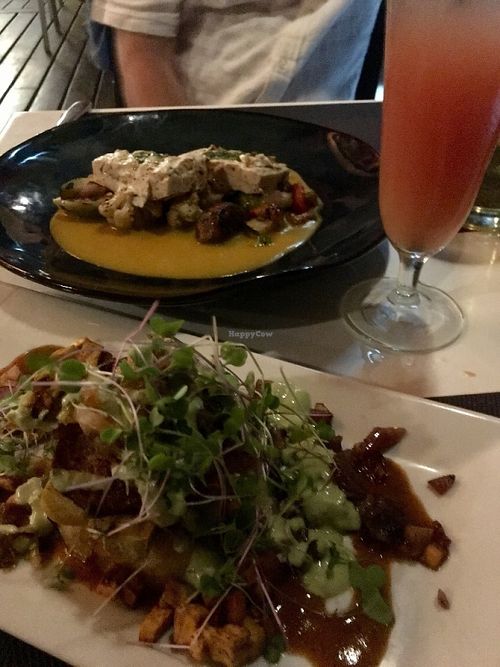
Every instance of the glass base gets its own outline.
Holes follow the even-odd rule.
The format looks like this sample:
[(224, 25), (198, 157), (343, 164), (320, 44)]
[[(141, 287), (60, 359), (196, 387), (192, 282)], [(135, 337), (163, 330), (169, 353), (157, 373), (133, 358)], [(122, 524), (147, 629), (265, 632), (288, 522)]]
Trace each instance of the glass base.
[(486, 208), (478, 206), (474, 206), (464, 225), (464, 229), (471, 231), (480, 231), (500, 234), (500, 208)]
[(355, 335), (374, 346), (396, 351), (423, 352), (441, 348), (453, 342), (461, 333), (464, 322), (463, 313), (453, 299), (439, 289), (419, 284), (418, 289), (419, 298), (410, 305), (403, 305), (390, 298), (398, 282), (390, 277), (382, 279), (366, 281), (355, 286), (346, 293), (341, 305), (342, 314), (345, 321)]

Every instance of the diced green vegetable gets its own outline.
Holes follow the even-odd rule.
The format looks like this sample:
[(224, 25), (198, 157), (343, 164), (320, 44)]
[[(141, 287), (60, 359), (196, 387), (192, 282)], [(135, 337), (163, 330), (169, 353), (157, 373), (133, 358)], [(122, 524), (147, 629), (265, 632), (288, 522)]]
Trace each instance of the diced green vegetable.
[(304, 494), (303, 501), (303, 507), (305, 515), (309, 522), (314, 526), (328, 526), (343, 532), (354, 531), (359, 530), (360, 524), (360, 520), (358, 511), (352, 503), (346, 499), (345, 494), (335, 485), (330, 483), (315, 491), (309, 490)]

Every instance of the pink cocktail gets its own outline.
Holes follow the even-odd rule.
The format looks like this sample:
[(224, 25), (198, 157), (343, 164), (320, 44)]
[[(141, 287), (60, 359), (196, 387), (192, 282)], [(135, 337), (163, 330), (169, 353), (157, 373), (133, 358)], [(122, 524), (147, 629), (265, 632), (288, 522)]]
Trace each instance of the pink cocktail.
[(500, 2), (462, 2), (446, 0), (399, 0), (391, 5), (388, 20), (387, 56), (383, 121), (380, 206), (386, 232), (395, 245), (405, 250), (433, 253), (441, 249), (465, 221), (477, 191), (494, 145), (500, 116)]
[(388, 279), (355, 287), (345, 298), (344, 314), (348, 323), (360, 335), (386, 347), (402, 350), (423, 350), (441, 347), (455, 339), (461, 330), (463, 318), (459, 307), (442, 291), (418, 285), (419, 272), (427, 258), (443, 248), (463, 224), (471, 208), (498, 137), (500, 122), (500, 0), (388, 0), (380, 185), (380, 206), (383, 224), (388, 237), (400, 254), (402, 269), (397, 283)]

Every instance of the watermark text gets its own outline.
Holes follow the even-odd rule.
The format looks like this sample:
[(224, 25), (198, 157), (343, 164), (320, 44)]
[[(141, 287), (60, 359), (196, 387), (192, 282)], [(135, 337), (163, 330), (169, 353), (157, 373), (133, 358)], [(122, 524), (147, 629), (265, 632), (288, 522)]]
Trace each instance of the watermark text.
[(269, 330), (231, 330), (231, 329), (227, 331), (228, 338), (234, 338), (242, 340), (252, 340), (256, 338), (270, 338), (273, 336), (273, 332)]

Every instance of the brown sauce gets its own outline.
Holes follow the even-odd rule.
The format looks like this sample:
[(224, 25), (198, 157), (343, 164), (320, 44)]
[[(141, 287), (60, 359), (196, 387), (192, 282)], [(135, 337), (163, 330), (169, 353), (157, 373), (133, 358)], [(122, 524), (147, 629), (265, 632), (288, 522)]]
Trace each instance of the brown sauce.
[(391, 459), (384, 457), (384, 465), (388, 476), (382, 481), (367, 481), (366, 486), (367, 491), (372, 495), (389, 499), (399, 506), (403, 508), (404, 512), (410, 523), (421, 525), (432, 525), (432, 519), (427, 512), (422, 502), (414, 492), (411, 486), (407, 475), (403, 469)]
[[(369, 482), (366, 487), (369, 494), (378, 497), (390, 500), (403, 510), (408, 523), (419, 526), (432, 527), (433, 521), (427, 512), (422, 502), (413, 491), (407, 476), (400, 466), (390, 459), (384, 457), (384, 463), (388, 477), (382, 482)], [(400, 547), (384, 545), (356, 535), (353, 541), (359, 558), (362, 562), (366, 558), (378, 557), (379, 559), (394, 560), (407, 560), (406, 554)]]
[[(287, 639), (288, 652), (305, 657), (314, 667), (375, 667), (380, 664), (386, 651), (392, 627), (382, 625), (366, 616), (355, 597), (352, 609), (344, 615), (327, 615), (323, 600), (306, 592), (297, 576), (290, 576), (282, 583), (270, 586), (269, 591)], [(405, 472), (393, 461), (384, 457), (384, 474), (382, 479), (375, 480), (363, 476), (364, 491), (372, 495), (389, 499), (398, 505), (410, 523), (421, 526), (432, 526), (433, 522), (419, 498), (415, 495)], [(69, 555), (61, 539), (53, 535), (46, 538), (44, 563), (57, 561), (71, 567), (77, 579), (96, 591), (103, 580), (104, 573), (94, 560), (86, 562)], [(383, 594), (386, 600), (390, 601), (390, 571), (391, 561), (405, 558), (397, 548), (392, 549), (356, 535), (353, 541), (359, 561), (365, 566), (376, 562), (386, 571), (387, 582)]]
[(276, 595), (279, 617), (285, 629), (290, 653), (302, 655), (317, 667), (332, 667), (341, 666), (374, 667), (380, 664), (386, 649), (391, 629), (365, 616), (357, 603), (353, 611), (344, 616), (329, 616), (325, 614), (323, 601), (307, 593), (297, 579), (292, 579), (280, 587), (280, 593)]
[[(380, 664), (386, 650), (391, 629), (365, 616), (357, 602), (352, 612), (344, 616), (329, 616), (325, 613), (323, 601), (307, 593), (298, 580), (292, 578), (280, 586), (273, 596), (280, 619), (285, 628), (290, 652), (303, 656), (316, 667), (340, 667), (344, 666), (375, 667)], [(432, 526), (432, 521), (422, 503), (412, 490), (406, 473), (391, 460), (385, 458), (387, 475), (383, 483), (372, 482), (368, 484), (370, 494), (387, 498), (397, 503), (411, 522), (423, 526)], [(354, 541), (357, 557), (364, 566), (375, 562), (384, 568), (387, 578), (387, 585), (383, 596), (390, 601), (390, 562), (402, 557), (398, 552), (370, 541), (357, 538)]]
[[(386, 651), (391, 629), (367, 617), (356, 600), (352, 610), (343, 616), (326, 614), (323, 600), (306, 592), (298, 577), (290, 576), (285, 582), (271, 588), (270, 593), (287, 638), (289, 652), (305, 657), (314, 667), (375, 667), (380, 664)], [(367, 482), (370, 493), (396, 501), (411, 522), (420, 525), (432, 525), (432, 520), (419, 499), (414, 493), (405, 472), (391, 460), (385, 459), (387, 473), (383, 483)], [(77, 579), (93, 590), (97, 589), (103, 578), (103, 573), (95, 562), (84, 562), (67, 554), (63, 541), (52, 537), (47, 543), (44, 562), (59, 561), (72, 569)], [(387, 584), (383, 592), (385, 599), (390, 600), (390, 566), (392, 561), (402, 557), (397, 551), (390, 552), (388, 548), (355, 536), (354, 543), (357, 557), (364, 566), (375, 563), (383, 567), (386, 573)]]

